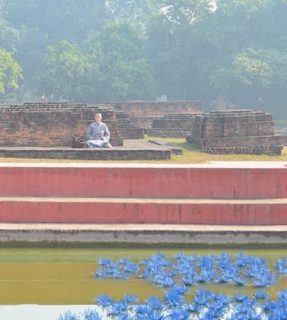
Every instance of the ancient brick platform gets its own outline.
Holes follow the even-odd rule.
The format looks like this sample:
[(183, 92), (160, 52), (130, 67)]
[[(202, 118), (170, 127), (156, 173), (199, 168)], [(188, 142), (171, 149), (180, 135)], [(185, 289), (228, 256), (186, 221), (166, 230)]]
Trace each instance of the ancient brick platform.
[(40, 147), (0, 147), (0, 158), (23, 158), (46, 159), (60, 159), (83, 160), (111, 160), (115, 161), (126, 160), (166, 160), (170, 159), (172, 150), (171, 147), (159, 146), (144, 140), (137, 139), (135, 140), (125, 140), (123, 146), (117, 146), (110, 149), (100, 148), (91, 149), (89, 148), (85, 148), (81, 149), (65, 147), (50, 147), (46, 148)]
[(94, 114), (98, 112), (102, 113), (103, 120), (108, 126), (111, 133), (111, 141), (112, 145), (117, 146), (123, 145), (123, 139), (119, 132), (115, 115), (113, 108), (109, 106), (79, 104), (63, 102), (47, 102), (43, 103), (27, 103), (22, 105), (0, 106), (0, 146), (17, 147), (27, 146), (28, 147), (68, 147), (72, 146), (72, 137), (75, 135), (85, 135), (88, 126), (94, 119)]
[(196, 114), (192, 114), (170, 113), (172, 114), (167, 114), (162, 117), (157, 118), (152, 121), (151, 129), (146, 129), (146, 133), (151, 136), (170, 137), (186, 137), (186, 135), (191, 135), (192, 133), (193, 122)]
[(194, 142), (199, 145), (202, 151), (206, 152), (223, 154), (226, 153), (251, 154), (263, 154), (278, 155), (282, 153), (283, 145), (282, 136), (274, 134), (274, 122), (271, 114), (259, 111), (249, 110), (227, 110), (225, 111), (216, 111), (201, 115), (195, 116), (193, 127), (192, 135), (187, 136), (187, 140)]

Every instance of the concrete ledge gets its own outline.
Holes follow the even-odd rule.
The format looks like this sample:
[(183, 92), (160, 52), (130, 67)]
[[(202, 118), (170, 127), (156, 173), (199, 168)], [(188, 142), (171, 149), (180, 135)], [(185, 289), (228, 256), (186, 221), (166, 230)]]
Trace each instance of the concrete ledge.
[(195, 224), (236, 225), (287, 225), (287, 199), (243, 200), (179, 199), (106, 198), (56, 198), (6, 197), (0, 197), (0, 222), (7, 223), (19, 223), (23, 222), (30, 223), (124, 223)]
[(0, 196), (17, 196), (86, 197), (129, 197), (152, 198), (176, 198), (243, 199), (287, 198), (287, 167), (283, 164), (267, 164), (261, 167), (241, 164), (232, 165), (221, 163), (217, 165), (178, 165), (172, 166), (154, 165), (106, 164), (97, 165), (93, 164), (62, 164), (41, 164), (0, 164)]
[(274, 245), (278, 244), (287, 245), (287, 226), (261, 227), (257, 226), (253, 227), (243, 226), (220, 226), (200, 225), (196, 226), (152, 225), (126, 225), (122, 226), (116, 225), (83, 225), (79, 224), (71, 225), (47, 224), (0, 224), (0, 242), (3, 244), (13, 243), (14, 244), (26, 242), (32, 244), (34, 243), (39, 244), (43, 243), (50, 244), (62, 243), (63, 245), (68, 244), (96, 245), (107, 244), (127, 244), (131, 243), (140, 244), (164, 245), (169, 244), (198, 245), (202, 244), (213, 245), (259, 245), (261, 244)]

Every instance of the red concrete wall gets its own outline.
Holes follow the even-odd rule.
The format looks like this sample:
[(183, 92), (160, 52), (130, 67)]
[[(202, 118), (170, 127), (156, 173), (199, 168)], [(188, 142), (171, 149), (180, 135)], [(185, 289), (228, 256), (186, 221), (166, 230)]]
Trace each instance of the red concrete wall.
[(287, 169), (269, 169), (201, 168), (115, 168), (31, 168), (19, 167), (5, 168), (1, 167), (0, 172), (0, 196), (62, 196), (85, 197), (136, 197), (159, 198), (199, 198), (222, 199), (244, 199), (287, 198)]
[(82, 202), (56, 201), (58, 202), (40, 200), (32, 202), (28, 200), (24, 201), (11, 200), (9, 201), (0, 201), (0, 221), (12, 223), (18, 222), (27, 223), (138, 223), (185, 224), (237, 225), (287, 225), (287, 219), (286, 211), (287, 205), (282, 203), (250, 204), (224, 204), (192, 203), (187, 204), (183, 203), (166, 203), (162, 204), (156, 203), (132, 203), (110, 202), (108, 201), (100, 203)]
[[(53, 223), (151, 223), (245, 225), (287, 225), (287, 168), (243, 169), (237, 168), (178, 168), (174, 167), (154, 168), (131, 168), (117, 167), (107, 168), (103, 167), (91, 168), (69, 167), (0, 167), (0, 222)], [(251, 199), (264, 199), (257, 202)], [(232, 199), (226, 202), (222, 199)], [(202, 198), (201, 202), (195, 198)], [(211, 199), (220, 199), (215, 202)]]

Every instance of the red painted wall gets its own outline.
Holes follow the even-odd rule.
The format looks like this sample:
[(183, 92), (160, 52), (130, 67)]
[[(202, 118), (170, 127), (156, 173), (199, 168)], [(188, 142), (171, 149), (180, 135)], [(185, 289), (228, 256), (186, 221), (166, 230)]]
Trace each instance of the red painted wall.
[(160, 198), (193, 198), (242, 199), (287, 198), (287, 168), (277, 169), (264, 169), (202, 168), (104, 168), (37, 168), (8, 167), (0, 169), (0, 196), (12, 196), (16, 195), (23, 196), (48, 196), (103, 197), (137, 197)]
[(200, 204), (187, 204), (181, 203), (177, 204), (137, 203), (112, 203), (106, 202), (94, 204), (89, 202), (48, 202), (39, 200), (35, 202), (12, 201), (0, 201), (0, 222), (7, 222), (38, 223), (142, 223), (181, 224), (202, 224), (225, 225), (270, 225), (287, 224), (286, 204), (208, 204), (204, 203)]
[[(273, 198), (287, 198), (287, 168), (269, 169), (199, 168), (124, 168), (120, 167), (106, 168), (75, 168), (8, 167), (0, 169), (0, 222), (55, 223), (159, 223), (192, 224), (255, 225), (274, 225), (287, 224), (287, 200), (269, 201)], [(234, 199), (228, 203), (221, 201), (212, 204), (207, 199)], [(251, 200), (242, 202), (238, 199), (267, 199), (259, 203)], [(196, 198), (203, 198), (201, 202), (190, 200)], [(164, 201), (159, 201), (153, 198), (167, 199)]]

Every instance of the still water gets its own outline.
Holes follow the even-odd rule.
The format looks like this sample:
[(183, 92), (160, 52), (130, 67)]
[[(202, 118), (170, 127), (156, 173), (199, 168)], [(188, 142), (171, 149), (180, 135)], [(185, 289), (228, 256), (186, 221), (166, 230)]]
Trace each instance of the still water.
[[(0, 305), (7, 305), (31, 304), (50, 305), (89, 305), (94, 303), (95, 297), (102, 294), (107, 294), (116, 299), (121, 299), (126, 294), (136, 294), (142, 302), (150, 295), (163, 296), (163, 290), (139, 279), (135, 278), (127, 280), (95, 280), (93, 274), (97, 269), (97, 261), (99, 257), (105, 257), (117, 260), (124, 257), (137, 261), (160, 252), (171, 258), (179, 251), (189, 255), (219, 255), (226, 252), (233, 256), (239, 252), (266, 258), (271, 269), (277, 258), (287, 257), (287, 249), (281, 249), (188, 249), (181, 250), (181, 248), (169, 249), (87, 249), (2, 249), (0, 251)], [(192, 296), (194, 291), (201, 288), (232, 295), (238, 292), (252, 295), (255, 290), (249, 287), (239, 288), (232, 285), (209, 284), (197, 286), (189, 291)], [(272, 298), (276, 297), (277, 292), (287, 288), (287, 276), (281, 276), (276, 284), (266, 290)]]

